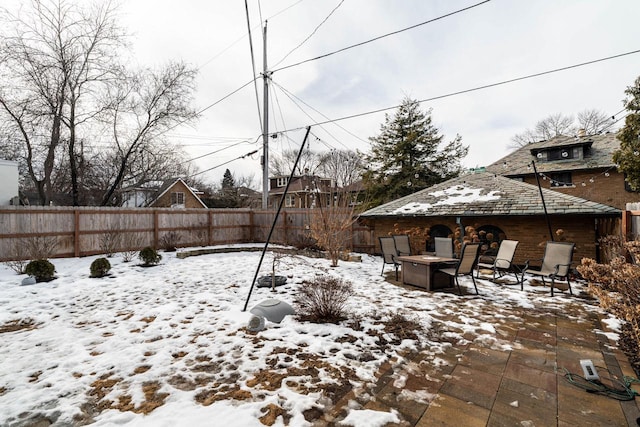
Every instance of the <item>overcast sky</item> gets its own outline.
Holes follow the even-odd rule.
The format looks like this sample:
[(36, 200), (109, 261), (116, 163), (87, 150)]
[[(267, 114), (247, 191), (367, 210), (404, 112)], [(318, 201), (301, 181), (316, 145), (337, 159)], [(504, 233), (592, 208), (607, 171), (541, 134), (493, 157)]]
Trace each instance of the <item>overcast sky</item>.
[[(322, 125), (317, 123), (395, 106), (406, 96), (422, 100), (633, 51), (640, 49), (640, 0), (492, 0), (463, 12), (364, 45), (288, 68), (280, 69), (478, 4), (478, 0), (247, 0), (257, 74), (263, 71), (263, 22), (268, 19), (267, 40), (268, 69), (272, 71), (270, 132), (297, 129), (270, 140), (270, 157), (301, 144), (305, 127), (312, 124), (310, 150), (349, 149), (369, 150), (368, 138), (377, 134), (386, 114), (382, 112)], [(249, 85), (223, 101), (219, 100), (252, 80), (253, 75), (244, 1), (175, 0), (127, 0), (122, 7), (123, 25), (131, 32), (135, 59), (141, 66), (161, 64), (169, 60), (182, 60), (199, 68), (195, 107), (204, 111), (195, 126), (178, 128), (170, 132), (170, 141), (184, 145), (191, 158), (220, 150), (195, 161), (200, 170), (218, 167), (203, 175), (206, 181), (219, 183), (226, 167), (236, 175), (255, 176), (255, 185), (260, 186), (261, 128), (254, 85)], [(423, 103), (423, 110), (432, 109), (432, 118), (447, 142), (459, 134), (471, 150), (462, 163), (467, 167), (485, 166), (505, 155), (512, 136), (534, 126), (535, 122), (557, 112), (572, 116), (586, 109), (597, 109), (619, 119), (625, 90), (640, 74), (640, 52), (582, 67)], [(258, 154), (223, 165), (258, 148)], [(257, 81), (262, 109), (262, 80)]]

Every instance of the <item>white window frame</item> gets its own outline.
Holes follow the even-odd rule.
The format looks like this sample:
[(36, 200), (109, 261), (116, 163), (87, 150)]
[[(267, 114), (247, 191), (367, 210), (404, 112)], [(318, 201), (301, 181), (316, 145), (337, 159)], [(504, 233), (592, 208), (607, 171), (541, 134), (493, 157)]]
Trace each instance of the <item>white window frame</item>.
[(171, 206), (174, 207), (184, 207), (185, 205), (185, 193), (183, 192), (171, 192)]
[(295, 204), (296, 198), (294, 194), (286, 194), (285, 197), (285, 207), (290, 208), (296, 207), (295, 206)]
[(288, 181), (288, 177), (280, 177), (276, 178), (276, 186), (278, 187), (282, 187), (286, 186)]

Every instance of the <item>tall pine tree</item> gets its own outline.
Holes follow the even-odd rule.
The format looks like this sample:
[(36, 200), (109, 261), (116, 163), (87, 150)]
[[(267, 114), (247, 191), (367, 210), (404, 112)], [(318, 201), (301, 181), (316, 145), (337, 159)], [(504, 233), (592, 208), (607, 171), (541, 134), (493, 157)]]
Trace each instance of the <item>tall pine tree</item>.
[(379, 135), (369, 138), (371, 142), (371, 152), (367, 157), (368, 168), (363, 177), (364, 184), (372, 207), (415, 192), (459, 175), (462, 171), (461, 161), (467, 155), (468, 147), (463, 146), (459, 135), (447, 144), (443, 144), (443, 137), (432, 123), (431, 110), (421, 111), (418, 101), (406, 97), (392, 116), (387, 113)]
[(636, 191), (640, 191), (640, 76), (635, 81), (634, 86), (629, 86), (625, 92), (630, 97), (625, 100), (625, 106), (628, 112), (625, 121), (625, 125), (619, 132), (617, 137), (620, 141), (620, 149), (613, 153), (613, 160), (618, 166), (619, 171), (625, 173), (627, 182), (632, 190)]
[(221, 185), (222, 191), (226, 193), (233, 192), (235, 192), (236, 187), (234, 178), (232, 174), (229, 169), (226, 169), (224, 173)]

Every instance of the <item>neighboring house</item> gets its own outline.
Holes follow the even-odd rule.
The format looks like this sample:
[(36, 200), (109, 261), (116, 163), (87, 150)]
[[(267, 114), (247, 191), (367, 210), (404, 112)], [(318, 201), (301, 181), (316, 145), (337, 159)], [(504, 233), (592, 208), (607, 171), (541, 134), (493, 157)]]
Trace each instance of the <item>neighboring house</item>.
[(147, 207), (156, 197), (160, 188), (162, 187), (163, 183), (162, 181), (149, 181), (140, 185), (128, 187), (121, 190), (122, 198), (122, 207)]
[[(497, 244), (502, 238), (520, 241), (514, 261), (522, 265), (527, 259), (541, 259), (545, 242), (550, 240), (548, 220), (555, 240), (564, 240), (576, 243), (574, 266), (583, 257), (599, 258), (598, 240), (602, 236), (619, 232), (621, 211), (614, 207), (545, 189), (542, 190), (548, 214), (546, 217), (538, 186), (486, 172), (479, 172), (458, 177), (366, 211), (359, 216), (359, 221), (373, 228), (374, 240), (378, 237), (393, 234), (396, 229), (403, 230), (419, 227), (429, 227), (431, 236), (445, 236), (454, 234), (458, 225), (463, 231), (468, 225), (492, 235)], [(556, 235), (557, 230), (562, 230), (561, 235)]]
[[(321, 202), (326, 204), (330, 200), (329, 196), (335, 191), (333, 180), (312, 175), (293, 176), (288, 188), (283, 207), (286, 208), (314, 208)], [(268, 196), (268, 206), (276, 209), (286, 188), (289, 176), (270, 177), (270, 188)]]
[(488, 166), (487, 171), (536, 185), (536, 178), (532, 162), (536, 161), (535, 166), (542, 187), (612, 206), (623, 210), (627, 202), (640, 202), (640, 193), (631, 191), (624, 179), (624, 174), (618, 172), (615, 164), (612, 159), (613, 154), (621, 145), (614, 132), (600, 135), (568, 137), (560, 136), (544, 141), (528, 144)]
[(187, 185), (180, 177), (179, 179), (165, 181), (158, 191), (156, 197), (149, 205), (149, 207), (193, 208), (207, 208), (199, 196), (203, 194)]
[(19, 184), (18, 163), (13, 161), (4, 160), (0, 159), (0, 206), (3, 206), (15, 204), (19, 204)]

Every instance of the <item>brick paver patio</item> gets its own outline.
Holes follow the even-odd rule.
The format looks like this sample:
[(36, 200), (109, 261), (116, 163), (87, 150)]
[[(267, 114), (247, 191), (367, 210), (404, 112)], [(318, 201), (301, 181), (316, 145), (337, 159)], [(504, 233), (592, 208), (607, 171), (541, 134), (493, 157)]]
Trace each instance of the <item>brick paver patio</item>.
[[(565, 370), (582, 376), (579, 359), (591, 359), (601, 376), (611, 375), (621, 379), (623, 375), (636, 376), (626, 357), (607, 337), (599, 315), (592, 312), (581, 312), (582, 321), (576, 321), (576, 313), (570, 310), (580, 310), (581, 304), (572, 304), (569, 311), (552, 310), (547, 313), (536, 313), (521, 307), (514, 307), (513, 315), (503, 319), (496, 331), (502, 338), (512, 343), (511, 350), (496, 350), (472, 341), (466, 344), (453, 344), (446, 353), (438, 356), (443, 363), (435, 364), (426, 351), (409, 354), (404, 359), (383, 365), (375, 389), (363, 396), (346, 395), (336, 407), (336, 413), (351, 400), (359, 401), (366, 409), (396, 412), (402, 422), (388, 425), (424, 427), (441, 426), (528, 426), (637, 426), (640, 415), (640, 398), (630, 401), (620, 401), (601, 395), (589, 393), (564, 379)], [(317, 425), (334, 425), (331, 421)], [(634, 384), (634, 389), (640, 393), (640, 387)]]

